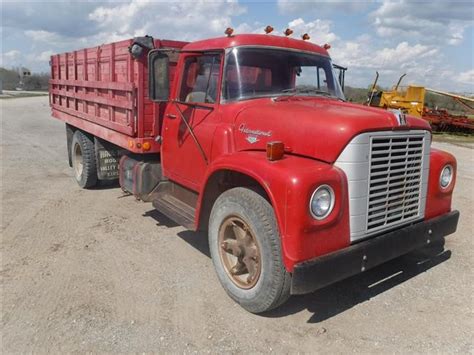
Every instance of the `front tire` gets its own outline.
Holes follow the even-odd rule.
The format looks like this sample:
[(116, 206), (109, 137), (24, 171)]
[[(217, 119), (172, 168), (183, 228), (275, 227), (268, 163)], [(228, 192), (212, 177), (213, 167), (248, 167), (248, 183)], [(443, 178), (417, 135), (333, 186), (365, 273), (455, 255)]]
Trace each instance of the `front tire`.
[(74, 173), (74, 176), (78, 184), (82, 188), (90, 188), (96, 186), (98, 180), (97, 173), (97, 167), (95, 153), (94, 141), (90, 137), (79, 130), (76, 130), (73, 136), (71, 147), (71, 151), (72, 165)]
[(254, 313), (261, 313), (277, 307), (284, 303), (290, 296), (290, 286), (291, 276), (283, 266), (280, 237), (273, 209), (269, 202), (259, 194), (249, 189), (240, 187), (228, 190), (218, 197), (212, 209), (209, 224), (209, 243), (211, 255), (218, 278), (228, 295), (248, 311)]

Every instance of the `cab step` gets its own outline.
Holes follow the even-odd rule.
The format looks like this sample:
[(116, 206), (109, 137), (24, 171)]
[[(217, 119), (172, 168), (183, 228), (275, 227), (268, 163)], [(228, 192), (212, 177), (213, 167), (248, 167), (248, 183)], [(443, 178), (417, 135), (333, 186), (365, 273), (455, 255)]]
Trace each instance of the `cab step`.
[(196, 192), (187, 189), (175, 183), (168, 181), (163, 181), (158, 186), (153, 193), (153, 206), (160, 212), (177, 223), (191, 230), (195, 230), (195, 214), (198, 195)]

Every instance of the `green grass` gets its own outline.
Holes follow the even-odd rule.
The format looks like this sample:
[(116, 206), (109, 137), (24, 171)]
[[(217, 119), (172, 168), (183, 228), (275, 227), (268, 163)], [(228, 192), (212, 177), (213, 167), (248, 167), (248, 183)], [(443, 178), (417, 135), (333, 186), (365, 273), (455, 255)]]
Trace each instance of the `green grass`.
[(451, 133), (441, 132), (433, 132), (433, 141), (438, 142), (443, 142), (461, 146), (469, 148), (474, 149), (474, 135), (472, 134)]

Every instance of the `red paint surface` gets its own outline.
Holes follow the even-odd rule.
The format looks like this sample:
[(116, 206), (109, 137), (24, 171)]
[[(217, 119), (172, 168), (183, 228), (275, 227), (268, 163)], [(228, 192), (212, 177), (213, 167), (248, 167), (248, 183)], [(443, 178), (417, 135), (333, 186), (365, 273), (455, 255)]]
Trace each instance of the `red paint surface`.
[[(216, 158), (208, 171), (207, 177), (220, 170), (233, 170), (249, 175), (260, 183), (267, 193), (274, 208), (282, 240), (282, 248), (284, 252), (284, 261), (288, 270), (292, 270), (295, 263), (342, 248), (349, 245), (349, 229), (347, 183), (345, 176), (342, 171), (331, 165), (300, 157), (286, 155), (282, 160), (271, 162), (267, 160), (265, 152), (239, 152), (229, 155), (222, 155)], [(324, 221), (317, 221), (309, 215), (309, 204), (311, 195), (318, 185), (327, 184), (333, 187), (336, 197), (336, 203), (332, 212)]]
[(272, 35), (252, 34), (244, 34), (228, 37), (221, 37), (203, 40), (190, 43), (182, 49), (192, 51), (214, 50), (218, 50), (241, 46), (265, 46), (287, 48), (303, 51), (314, 52), (322, 55), (329, 56), (327, 50), (313, 43), (292, 38)]
[[(321, 97), (322, 98), (295, 98), (285, 101), (274, 101), (268, 98), (242, 102), (223, 108), (223, 116), (226, 110), (239, 111), (235, 123), (236, 130), (235, 135), (237, 150), (254, 149), (265, 149), (266, 141), (283, 141), (292, 153), (314, 158), (331, 163), (335, 161), (344, 148), (352, 138), (361, 133), (368, 131), (392, 130), (400, 128), (393, 113), (385, 110), (359, 105)], [(245, 140), (248, 134), (242, 134), (239, 130), (243, 125), (252, 130), (260, 130), (270, 132), (271, 137), (262, 137), (257, 143), (251, 144)], [(420, 119), (408, 118), (408, 125), (402, 129), (430, 129), (428, 123)]]
[[(253, 178), (265, 189), (274, 208), (280, 232), (285, 266), (291, 271), (295, 264), (348, 246), (350, 242), (347, 183), (344, 173), (332, 164), (351, 139), (362, 132), (387, 130), (430, 129), (428, 122), (408, 116), (408, 125), (400, 128), (393, 114), (384, 110), (356, 105), (327, 98), (306, 98), (294, 97), (275, 101), (270, 98), (207, 105), (209, 109), (171, 103), (158, 105), (151, 102), (147, 96), (148, 87), (146, 61), (133, 61), (126, 50), (131, 40), (52, 57), (52, 76), (50, 97), (53, 116), (138, 154), (136, 143), (151, 142), (151, 153), (161, 153), (164, 175), (168, 178), (200, 193), (196, 213), (196, 229), (207, 181), (215, 173), (224, 169), (237, 171)], [(207, 40), (187, 44), (184, 49), (190, 51), (217, 50), (246, 45), (282, 47), (328, 55), (326, 50), (309, 42), (270, 35), (238, 35)], [(426, 220), (450, 211), (453, 184), (445, 191), (439, 190), (439, 175), (443, 166), (450, 162), (456, 170), (455, 158), (447, 153), (433, 149), (426, 210)], [(309, 214), (309, 200), (315, 188), (322, 184), (329, 184), (336, 192), (336, 204), (330, 216), (321, 222), (316, 220)], [(266, 159), (265, 147), (268, 141), (283, 141), (286, 153), (282, 160), (271, 162)], [(170, 99), (176, 99), (183, 65), (183, 57), (197, 54), (187, 53), (180, 56), (177, 66), (173, 67)], [(207, 159), (205, 161), (180, 117), (178, 106), (193, 129)], [(156, 47), (182, 47), (185, 42), (155, 41)], [(162, 147), (154, 140), (159, 134), (163, 139)], [(257, 142), (249, 142), (248, 136), (256, 136)], [(251, 135), (248, 130), (265, 132)], [(134, 148), (129, 148), (129, 141), (134, 142)]]
[[(457, 163), (454, 156), (444, 151), (432, 148), (431, 150), (428, 192), (426, 204), (425, 216), (425, 220), (427, 220), (441, 215), (450, 212), (451, 210), (452, 193), (455, 185), (457, 170)], [(439, 184), (441, 171), (448, 163), (453, 167), (454, 175), (450, 185), (446, 189), (442, 189)]]

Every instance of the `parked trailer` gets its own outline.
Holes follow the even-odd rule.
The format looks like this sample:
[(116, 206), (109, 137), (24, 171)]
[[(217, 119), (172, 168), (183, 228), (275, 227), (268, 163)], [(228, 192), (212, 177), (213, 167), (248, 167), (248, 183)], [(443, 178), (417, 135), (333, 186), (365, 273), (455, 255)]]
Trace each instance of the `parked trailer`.
[(422, 118), (429, 122), (433, 130), (439, 132), (448, 132), (470, 134), (474, 134), (474, 120), (465, 115), (456, 115), (450, 114), (447, 110), (443, 109), (425, 109)]
[(346, 102), (328, 53), (329, 45), (321, 47), (307, 41), (308, 35), (299, 40), (290, 38), (291, 30), (284, 31), (287, 37), (268, 35), (235, 35), (228, 28), (224, 37), (189, 43), (143, 37), (52, 56), (51, 64), (50, 102), (53, 116), (66, 122), (69, 161), (79, 185), (85, 188), (94, 186), (98, 181), (119, 178), (121, 187), (141, 200), (151, 202), (157, 210), (191, 230), (207, 230), (211, 255), (219, 280), (229, 296), (250, 312), (263, 312), (283, 304), (291, 294), (307, 293), (368, 269), (417, 248), (438, 243), (456, 230), (459, 213), (450, 207), (456, 176), (456, 159), (448, 153), (431, 148), (431, 133), (428, 123), (418, 118)]

